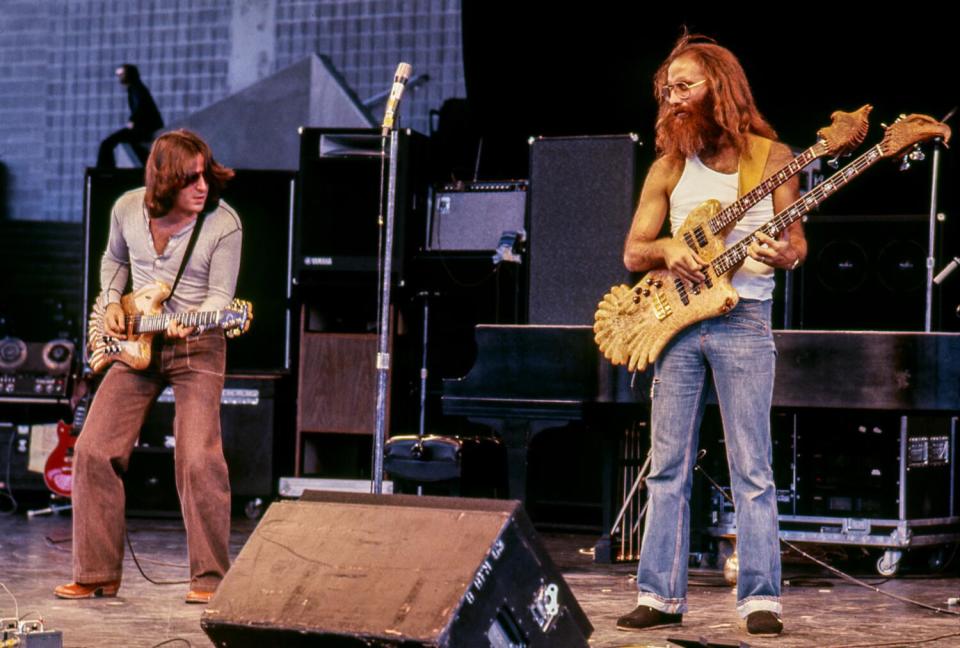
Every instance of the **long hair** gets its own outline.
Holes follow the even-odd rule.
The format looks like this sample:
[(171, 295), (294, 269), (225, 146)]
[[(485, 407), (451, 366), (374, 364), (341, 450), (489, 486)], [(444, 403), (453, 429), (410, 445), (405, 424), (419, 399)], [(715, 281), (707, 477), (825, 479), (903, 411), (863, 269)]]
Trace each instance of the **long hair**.
[(661, 96), (661, 89), (667, 82), (667, 72), (671, 63), (681, 57), (690, 57), (698, 63), (706, 75), (713, 120), (722, 132), (722, 137), (739, 152), (746, 150), (746, 134), (751, 133), (771, 139), (777, 139), (776, 132), (760, 113), (756, 106), (746, 75), (737, 57), (729, 50), (717, 44), (709, 37), (689, 34), (685, 29), (667, 58), (661, 65), (654, 76), (654, 93), (659, 105), (655, 141), (657, 153), (661, 156), (675, 154), (675, 148), (668, 140), (663, 124), (672, 116), (670, 104)]
[(180, 129), (163, 134), (155, 140), (146, 164), (146, 185), (145, 204), (150, 215), (154, 218), (164, 216), (172, 209), (178, 193), (190, 183), (191, 177), (195, 172), (195, 160), (199, 154), (205, 162), (203, 174), (209, 188), (204, 211), (209, 211), (217, 205), (220, 195), (228, 180), (235, 175), (234, 171), (217, 163), (214, 159), (210, 148), (203, 139), (194, 133), (185, 129)]

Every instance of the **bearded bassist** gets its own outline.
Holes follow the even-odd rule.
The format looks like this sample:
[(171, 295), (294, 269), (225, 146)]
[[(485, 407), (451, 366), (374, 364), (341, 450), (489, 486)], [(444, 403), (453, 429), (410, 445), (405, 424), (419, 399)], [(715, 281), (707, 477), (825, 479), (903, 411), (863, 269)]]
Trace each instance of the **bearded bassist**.
[[(680, 623), (686, 607), (690, 488), (699, 427), (711, 378), (716, 388), (723, 421), (736, 507), (740, 570), (737, 589), (737, 611), (751, 634), (777, 634), (782, 630), (780, 567), (776, 494), (771, 465), (770, 410), (774, 380), (775, 352), (770, 320), (775, 268), (794, 269), (805, 259), (807, 247), (799, 221), (778, 240), (767, 237), (751, 249), (751, 257), (733, 278), (741, 300), (730, 312), (687, 328), (670, 341), (656, 362), (652, 391), (652, 468), (646, 482), (650, 497), (636, 583), (639, 591), (636, 609), (617, 620), (620, 630), (637, 630)], [(712, 197), (727, 205), (737, 199), (742, 173), (764, 177), (788, 164), (793, 156), (757, 109), (743, 69), (732, 51), (684, 34), (654, 77), (660, 103), (655, 135), (658, 155), (646, 178), (625, 248), (625, 266), (633, 272), (665, 267), (677, 275), (693, 294), (705, 283), (706, 262), (681, 240), (657, 237), (666, 217), (675, 231), (693, 208)], [(729, 234), (732, 243), (756, 228), (799, 197), (796, 176), (751, 208)]]

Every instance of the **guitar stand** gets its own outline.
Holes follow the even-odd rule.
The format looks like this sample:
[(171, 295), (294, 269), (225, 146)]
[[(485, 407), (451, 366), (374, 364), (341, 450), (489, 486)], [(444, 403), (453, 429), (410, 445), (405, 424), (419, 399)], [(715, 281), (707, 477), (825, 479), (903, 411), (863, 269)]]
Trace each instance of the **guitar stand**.
[(59, 514), (63, 512), (72, 510), (72, 504), (68, 502), (62, 504), (52, 503), (47, 507), (40, 509), (27, 510), (27, 515), (28, 519), (40, 516)]

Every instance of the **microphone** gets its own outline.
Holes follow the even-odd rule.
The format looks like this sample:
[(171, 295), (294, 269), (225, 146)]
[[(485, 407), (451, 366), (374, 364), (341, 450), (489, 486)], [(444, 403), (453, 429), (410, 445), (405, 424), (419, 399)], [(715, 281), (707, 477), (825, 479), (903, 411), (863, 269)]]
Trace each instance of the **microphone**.
[(386, 108), (382, 126), (382, 136), (386, 137), (394, 127), (396, 114), (406, 84), (410, 78), (412, 71), (412, 66), (407, 63), (401, 62), (398, 66), (395, 74), (394, 81), (391, 91), (386, 103)]

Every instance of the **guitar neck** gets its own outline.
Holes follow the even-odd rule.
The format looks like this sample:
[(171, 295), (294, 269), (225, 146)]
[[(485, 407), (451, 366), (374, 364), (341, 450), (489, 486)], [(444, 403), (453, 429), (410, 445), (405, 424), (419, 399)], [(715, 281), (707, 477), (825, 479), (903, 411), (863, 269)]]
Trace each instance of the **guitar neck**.
[(722, 210), (709, 221), (711, 232), (716, 235), (730, 225), (739, 221), (746, 212), (774, 190), (799, 172), (810, 163), (825, 153), (823, 142), (819, 142), (796, 157), (788, 164), (730, 205)]
[(778, 237), (785, 229), (864, 171), (883, 156), (881, 146), (878, 144), (866, 152), (783, 210), (753, 233), (745, 237), (729, 248), (711, 263), (717, 277), (737, 267), (748, 256), (747, 251), (749, 246), (755, 239), (756, 232), (762, 232), (774, 239)]
[(156, 315), (141, 315), (135, 322), (134, 331), (138, 334), (163, 332), (167, 328), (171, 321), (177, 320), (181, 325), (189, 327), (196, 326), (208, 327), (213, 325), (220, 326), (221, 311), (206, 311), (204, 312), (170, 313), (163, 313)]

